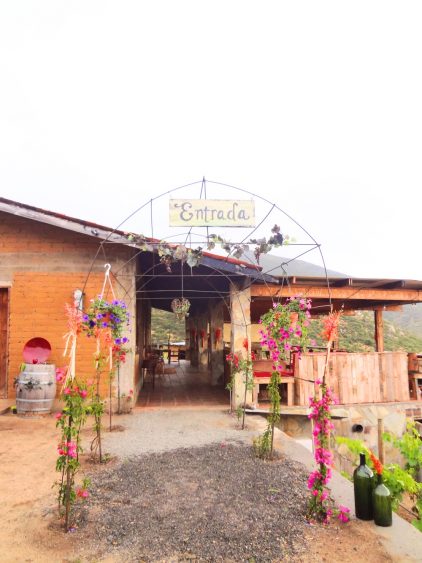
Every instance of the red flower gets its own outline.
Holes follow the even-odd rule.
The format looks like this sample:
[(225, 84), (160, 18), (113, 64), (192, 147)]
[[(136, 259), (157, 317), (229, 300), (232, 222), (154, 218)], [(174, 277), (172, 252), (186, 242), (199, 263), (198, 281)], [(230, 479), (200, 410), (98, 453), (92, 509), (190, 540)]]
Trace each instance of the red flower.
[(244, 338), (243, 343), (243, 347), (244, 347), (247, 352), (249, 348), (249, 343), (248, 338)]
[(371, 452), (370, 453), (370, 458), (373, 464), (375, 470), (378, 475), (382, 475), (383, 470), (383, 466), (378, 458)]
[(322, 334), (323, 338), (328, 342), (331, 342), (338, 339), (338, 332), (339, 324), (341, 313), (341, 311), (338, 311), (331, 313), (323, 319), (323, 323), (324, 327)]
[(219, 341), (221, 337), (222, 332), (220, 328), (216, 328), (215, 331), (215, 343), (219, 342)]

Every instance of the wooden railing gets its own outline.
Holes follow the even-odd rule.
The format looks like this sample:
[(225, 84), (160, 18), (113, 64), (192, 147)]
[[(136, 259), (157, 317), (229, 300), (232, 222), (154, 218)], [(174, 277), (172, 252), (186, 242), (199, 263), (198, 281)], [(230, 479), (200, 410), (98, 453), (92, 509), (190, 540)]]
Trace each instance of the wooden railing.
[[(356, 353), (333, 352), (330, 357), (327, 381), (338, 398), (340, 404), (353, 404), (410, 401), (407, 356), (406, 352)], [(309, 402), (309, 397), (314, 391), (313, 381), (322, 378), (325, 361), (325, 353), (304, 353), (296, 363), (295, 370), (295, 405), (307, 406)]]

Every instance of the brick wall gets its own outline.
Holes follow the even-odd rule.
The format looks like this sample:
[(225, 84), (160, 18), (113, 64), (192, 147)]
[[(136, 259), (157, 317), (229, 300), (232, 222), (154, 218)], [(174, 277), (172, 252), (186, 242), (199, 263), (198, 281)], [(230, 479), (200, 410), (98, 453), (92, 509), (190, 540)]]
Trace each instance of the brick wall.
[[(14, 397), (14, 378), (18, 375), (20, 366), (23, 361), (22, 352), (25, 342), (34, 337), (42, 337), (48, 340), (53, 348), (49, 362), (62, 367), (68, 363), (63, 356), (67, 327), (64, 303), (72, 303), (74, 290), (83, 288), (85, 283), (85, 303), (100, 293), (103, 283), (105, 262), (109, 262), (119, 278), (113, 284), (118, 298), (124, 298), (128, 304), (131, 315), (135, 318), (136, 295), (134, 290), (136, 265), (134, 260), (130, 260), (136, 251), (128, 247), (108, 244), (93, 263), (100, 241), (92, 236), (86, 236), (56, 227), (0, 212), (0, 286), (10, 285), (8, 341), (8, 397)], [(95, 373), (93, 356), (95, 348), (95, 342), (81, 334), (78, 344), (77, 376), (85, 379), (93, 377)], [(121, 367), (122, 392), (127, 392), (134, 385), (134, 354), (128, 356), (127, 364)], [(134, 323), (130, 340), (134, 349), (136, 342), (136, 327)], [(104, 378), (101, 389), (103, 395), (108, 394), (108, 381)]]
[[(52, 354), (48, 361), (58, 367), (66, 365), (68, 361), (63, 355), (66, 340), (64, 336), (67, 332), (67, 322), (65, 312), (65, 303), (73, 303), (73, 289), (82, 288), (86, 277), (86, 273), (47, 273), (20, 272), (15, 274), (12, 289), (10, 293), (9, 336), (9, 365), (8, 394), (12, 397), (14, 392), (13, 381), (18, 374), (20, 365), (23, 361), (22, 352), (25, 343), (32, 338), (41, 337), (48, 340), (52, 348)], [(78, 378), (91, 378), (95, 375), (93, 356), (95, 349), (95, 342), (81, 334), (78, 340), (77, 369)], [(90, 276), (86, 290), (86, 299), (90, 299), (101, 291), (102, 277), (98, 273)]]

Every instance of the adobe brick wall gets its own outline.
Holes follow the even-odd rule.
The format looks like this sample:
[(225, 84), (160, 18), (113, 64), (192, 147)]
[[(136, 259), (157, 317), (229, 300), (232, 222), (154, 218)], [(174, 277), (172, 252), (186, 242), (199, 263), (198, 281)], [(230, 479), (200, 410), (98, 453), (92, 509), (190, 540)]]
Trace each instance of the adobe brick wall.
[[(15, 393), (13, 382), (23, 361), (22, 352), (25, 342), (36, 336), (46, 338), (52, 346), (52, 354), (49, 361), (57, 366), (66, 365), (67, 361), (63, 356), (67, 327), (64, 303), (73, 303), (73, 291), (86, 285), (84, 298), (86, 303), (100, 293), (103, 283), (105, 262), (109, 262), (118, 279), (112, 284), (117, 297), (125, 299), (132, 319), (135, 319), (136, 301), (135, 280), (136, 260), (131, 260), (135, 253), (133, 248), (108, 243), (93, 264), (100, 241), (92, 236), (81, 235), (67, 230), (0, 212), (0, 287), (10, 287), (8, 341), (8, 396), (13, 397)], [(78, 377), (85, 379), (94, 377), (94, 341), (83, 334), (79, 337), (77, 369)], [(129, 337), (134, 353), (128, 355), (126, 364), (120, 370), (121, 391), (127, 394), (134, 387), (136, 358), (136, 324), (132, 321)], [(101, 388), (102, 394), (108, 395), (108, 381), (104, 377)], [(106, 297), (111, 298), (110, 292)]]
[[(14, 392), (13, 379), (18, 375), (20, 366), (23, 361), (22, 352), (25, 343), (33, 337), (43, 337), (51, 343), (52, 352), (49, 362), (59, 367), (66, 365), (69, 360), (63, 356), (66, 340), (63, 336), (68, 332), (65, 310), (65, 303), (73, 304), (73, 289), (83, 286), (86, 277), (85, 273), (49, 273), (20, 272), (15, 274), (10, 295), (9, 320), (9, 362), (8, 395), (13, 396)], [(95, 377), (94, 362), (95, 342), (81, 334), (78, 340), (77, 371), (78, 377), (85, 379)], [(90, 276), (86, 290), (86, 298), (90, 299), (100, 292), (103, 280), (99, 273)]]

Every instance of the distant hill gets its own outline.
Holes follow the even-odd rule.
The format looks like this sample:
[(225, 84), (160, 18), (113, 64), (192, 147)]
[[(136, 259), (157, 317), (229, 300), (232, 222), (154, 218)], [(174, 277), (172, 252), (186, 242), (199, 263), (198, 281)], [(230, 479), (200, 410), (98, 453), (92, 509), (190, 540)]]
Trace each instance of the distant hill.
[(402, 312), (390, 312), (386, 311), (384, 314), (385, 319), (394, 323), (394, 324), (411, 333), (422, 338), (422, 303), (412, 305), (404, 305)]
[[(339, 348), (352, 352), (359, 352), (372, 351), (375, 349), (374, 336), (374, 316), (372, 312), (362, 311), (351, 317), (345, 316), (341, 319), (340, 330)], [(422, 337), (405, 329), (398, 323), (389, 321), (390, 315), (399, 315), (399, 313), (389, 313), (388, 318), (384, 317), (384, 345), (386, 351), (393, 351), (402, 350), (408, 352), (422, 353)], [(312, 321), (312, 333), (318, 344), (323, 344), (319, 336), (322, 328), (322, 322), (318, 320)]]
[(184, 321), (177, 320), (175, 314), (170, 312), (160, 310), (152, 308), (152, 342), (154, 345), (167, 344), (169, 339), (172, 342), (177, 342), (185, 340), (186, 336), (185, 329), (185, 325)]
[[(403, 312), (385, 312), (384, 317), (384, 332), (385, 350), (389, 351), (404, 350), (402, 351), (422, 353), (422, 304), (413, 306), (405, 306)], [(357, 312), (355, 316), (349, 317), (345, 316), (341, 319), (339, 348), (352, 352), (360, 352), (371, 351), (375, 350), (374, 335), (374, 316), (372, 312)], [(169, 337), (172, 342), (185, 340), (185, 326), (183, 321), (178, 321), (173, 313), (152, 309), (152, 344), (167, 344)], [(317, 345), (323, 345), (320, 335), (323, 323), (319, 320), (313, 320), (311, 330), (311, 335), (316, 341)]]

